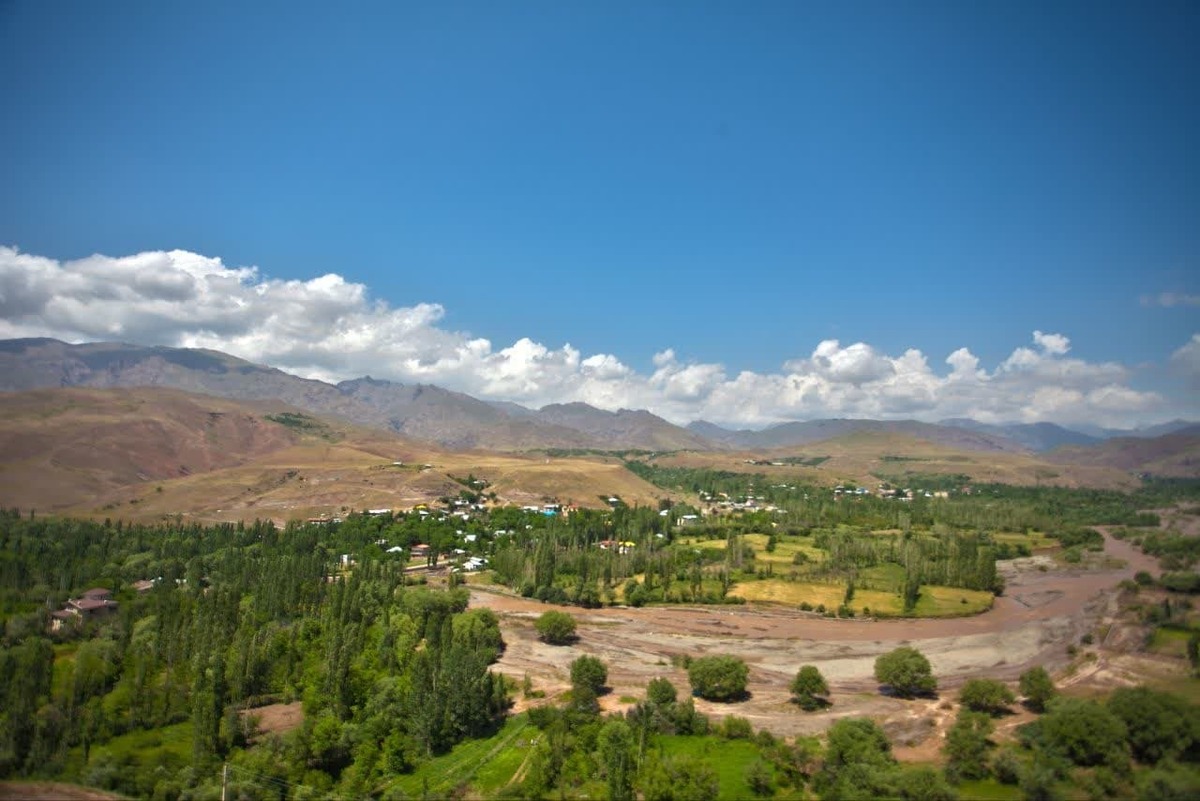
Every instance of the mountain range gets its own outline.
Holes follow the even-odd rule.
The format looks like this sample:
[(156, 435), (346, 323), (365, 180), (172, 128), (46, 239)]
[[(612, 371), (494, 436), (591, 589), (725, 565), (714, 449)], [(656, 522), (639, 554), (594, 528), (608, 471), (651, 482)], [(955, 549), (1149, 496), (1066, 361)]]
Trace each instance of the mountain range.
[(1050, 423), (990, 425), (967, 419), (946, 420), (937, 424), (908, 420), (889, 421), (836, 419), (781, 423), (759, 430), (732, 430), (700, 420), (681, 428), (645, 410), (604, 411), (583, 403), (552, 404), (537, 410), (506, 402), (490, 402), (432, 385), (409, 385), (364, 377), (333, 384), (300, 377), (216, 351), (104, 342), (73, 345), (48, 338), (0, 340), (0, 391), (14, 392), (59, 387), (123, 388), (136, 387), (165, 387), (242, 401), (278, 401), (306, 411), (392, 432), (455, 450), (519, 451), (549, 449), (680, 451), (766, 451), (797, 447), (854, 433), (901, 434), (957, 450), (998, 453), (1043, 453), (1067, 446), (1069, 459), (1084, 458), (1078, 449), (1102, 445), (1106, 440), (1181, 434), (1184, 442), (1196, 424), (1178, 421), (1135, 431), (1096, 429), (1077, 431)]

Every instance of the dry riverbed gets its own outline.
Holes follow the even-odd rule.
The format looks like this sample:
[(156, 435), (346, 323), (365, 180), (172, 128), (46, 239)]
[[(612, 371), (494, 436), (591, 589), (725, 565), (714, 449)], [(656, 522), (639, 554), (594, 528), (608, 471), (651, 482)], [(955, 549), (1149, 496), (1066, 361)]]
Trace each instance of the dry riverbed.
[[(684, 693), (689, 685), (678, 657), (730, 654), (742, 657), (750, 667), (750, 698), (732, 705), (696, 701), (701, 712), (717, 717), (733, 713), (779, 735), (818, 732), (837, 717), (865, 714), (879, 716), (896, 729), (901, 743), (917, 745), (941, 728), (937, 701), (916, 705), (880, 695), (872, 676), (875, 657), (902, 645), (916, 646), (930, 659), (943, 691), (975, 676), (1014, 680), (1023, 670), (1038, 663), (1053, 671), (1068, 662), (1066, 647), (1116, 614), (1116, 584), (1141, 569), (1157, 572), (1154, 560), (1106, 534), (1106, 553), (1124, 565), (1118, 568), (1066, 570), (1044, 556), (1001, 563), (1008, 587), (990, 611), (968, 618), (908, 620), (833, 620), (786, 608), (766, 606), (716, 606), (583, 609), (563, 607), (578, 620), (579, 642), (564, 648), (538, 642), (532, 623), (543, 612), (556, 606), (475, 587), (471, 605), (492, 608), (500, 617), (507, 648), (497, 668), (520, 682), (526, 674), (550, 699), (569, 688), (569, 664), (582, 653), (597, 656), (608, 664), (610, 692), (601, 700), (606, 709), (622, 708), (622, 698), (641, 698), (649, 679), (665, 675)], [(825, 712), (805, 716), (789, 703), (788, 683), (802, 664), (816, 664), (831, 685), (833, 706)]]

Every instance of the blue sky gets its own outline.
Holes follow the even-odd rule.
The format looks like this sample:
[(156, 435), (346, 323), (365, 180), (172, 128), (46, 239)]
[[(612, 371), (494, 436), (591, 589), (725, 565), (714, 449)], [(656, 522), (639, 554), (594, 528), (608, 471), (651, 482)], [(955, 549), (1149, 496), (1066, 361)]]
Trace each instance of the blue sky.
[[(1200, 312), (1200, 7), (1193, 3), (347, 3), (13, 3), (0, 4), (0, 91), (8, 118), (0, 133), (0, 243), (64, 266), (96, 253), (114, 258), (178, 250), (257, 270), (252, 282), (307, 281), (332, 273), (394, 311), (438, 303), (440, 312), (418, 319), (443, 346), (485, 338), (492, 355), (526, 338), (556, 354), (568, 343), (585, 359), (605, 354), (650, 387), (583, 391), (575, 378), (482, 383), (462, 358), (445, 363), (426, 343), (414, 367), (395, 343), (375, 342), (380, 357), (334, 361), (331, 346), (264, 346), (265, 332), (239, 339), (200, 321), (190, 329), (117, 320), (107, 330), (173, 344), (209, 344), (310, 374), (337, 377), (358, 368), (533, 403), (577, 397), (601, 404), (640, 403), (677, 418), (713, 412), (747, 424), (829, 412), (930, 417), (959, 409), (951, 403), (779, 402), (742, 417), (713, 400), (715, 364), (728, 385), (745, 370), (761, 376), (819, 375), (819, 343), (862, 344), (850, 382), (859, 392), (896, 366), (870, 370), (871, 356), (896, 360), (916, 348), (944, 378), (947, 355), (966, 347), (991, 376), (1023, 346), (1058, 360), (1125, 368), (1093, 375), (1082, 396), (1112, 386), (1144, 394), (1122, 414), (1111, 395), (1087, 419), (1131, 422), (1196, 412)], [(13, 288), (0, 303), (9, 332), (107, 338), (18, 303)], [(683, 390), (652, 392), (669, 347), (677, 367), (708, 376)], [(1022, 409), (1013, 398), (994, 415), (1055, 417), (1071, 403)], [(1069, 337), (1069, 350), (1034, 345), (1033, 331)]]

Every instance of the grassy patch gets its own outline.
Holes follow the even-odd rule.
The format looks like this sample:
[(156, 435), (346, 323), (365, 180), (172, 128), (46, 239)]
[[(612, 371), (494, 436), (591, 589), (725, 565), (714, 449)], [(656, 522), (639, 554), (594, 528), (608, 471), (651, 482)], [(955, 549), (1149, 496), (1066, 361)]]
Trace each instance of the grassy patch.
[(409, 797), (420, 797), (424, 794), (437, 798), (449, 797), (456, 788), (478, 782), (492, 789), (498, 789), (506, 785), (525, 758), (532, 738), (521, 733), (531, 734), (526, 716), (520, 715), (508, 719), (500, 731), (491, 738), (467, 741), (459, 744), (450, 752), (424, 763), (413, 773), (399, 777), (389, 786), (399, 790)]
[[(845, 592), (844, 585), (788, 581), (780, 579), (741, 582), (730, 590), (730, 594), (752, 602), (778, 603), (796, 606), (806, 602), (815, 607), (823, 604), (827, 610), (836, 610), (842, 603)], [(913, 614), (918, 617), (949, 617), (976, 614), (990, 608), (994, 599), (991, 592), (936, 586), (922, 586), (917, 604)], [(857, 588), (851, 606), (857, 614), (862, 614), (864, 608), (869, 608), (873, 615), (901, 615), (903, 611), (901, 599), (897, 593)]]
[[(811, 542), (799, 537), (778, 537), (774, 552), (768, 553), (766, 550), (769, 539), (767, 534), (756, 533), (742, 535), (742, 542), (751, 547), (755, 554), (755, 563), (771, 563), (777, 566), (782, 565), (792, 566), (796, 552), (804, 552), (812, 563), (825, 560), (826, 552), (811, 545)], [(726, 550), (727, 539), (717, 539), (695, 540), (685, 538), (680, 541), (681, 546), (696, 549)]]
[(1186, 643), (1193, 634), (1192, 630), (1164, 627), (1160, 627), (1154, 630), (1148, 649), (1152, 653), (1182, 658), (1186, 657)]
[[(842, 603), (846, 588), (840, 584), (829, 584), (802, 582), (793, 582), (780, 579), (756, 581), (739, 583), (728, 594), (756, 602), (778, 603), (796, 606), (806, 602), (813, 606), (824, 605), (827, 610), (836, 610)], [(850, 606), (859, 614), (867, 606), (873, 613), (900, 614), (900, 600), (897, 595), (873, 590), (857, 590)]]
[(1058, 547), (1058, 542), (1038, 531), (1031, 531), (1027, 533), (1019, 532), (997, 532), (992, 535), (994, 541), (998, 543), (1005, 543), (1013, 546), (1024, 545), (1033, 551)]
[(917, 617), (944, 617), (976, 614), (991, 608), (994, 600), (992, 592), (935, 586), (922, 586), (914, 612)]
[(266, 415), (264, 419), (279, 424), (303, 434), (313, 435), (331, 441), (337, 438), (335, 433), (329, 426), (317, 419), (303, 414), (287, 412), (276, 414)]
[(119, 777), (118, 790), (135, 797), (150, 797), (159, 775), (174, 775), (192, 762), (193, 742), (193, 725), (189, 721), (156, 729), (134, 731), (114, 738), (103, 744), (92, 747), (86, 765), (83, 761), (82, 748), (72, 748), (68, 755), (65, 774), (74, 777), (82, 775), (88, 766), (106, 765)]
[(658, 738), (657, 743), (665, 756), (686, 756), (700, 760), (717, 774), (719, 785), (719, 799), (741, 800), (754, 797), (745, 778), (747, 767), (761, 756), (758, 747), (750, 741), (742, 740), (725, 741), (712, 736), (695, 736), (671, 735)]

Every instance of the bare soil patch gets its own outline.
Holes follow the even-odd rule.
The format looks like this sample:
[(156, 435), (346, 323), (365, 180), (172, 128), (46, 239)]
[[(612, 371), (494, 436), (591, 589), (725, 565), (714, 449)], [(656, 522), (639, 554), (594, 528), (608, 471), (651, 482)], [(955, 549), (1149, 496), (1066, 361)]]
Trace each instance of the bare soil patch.
[(283, 733), (302, 726), (304, 716), (301, 701), (289, 703), (278, 703), (245, 710), (241, 714), (245, 717), (255, 718), (257, 722), (257, 729), (260, 734)]

